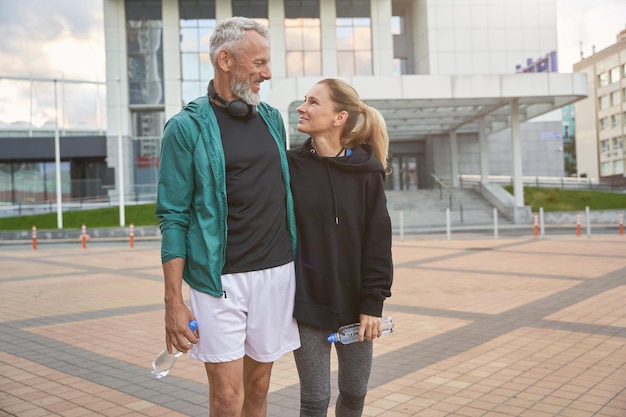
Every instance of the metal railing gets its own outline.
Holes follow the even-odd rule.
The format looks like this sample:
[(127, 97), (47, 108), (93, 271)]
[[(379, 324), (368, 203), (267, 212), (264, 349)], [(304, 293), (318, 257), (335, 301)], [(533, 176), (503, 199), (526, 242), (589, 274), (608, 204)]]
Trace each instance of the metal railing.
[(440, 178), (433, 173), (431, 173), (431, 176), (435, 182), (438, 187), (441, 201), (443, 198), (443, 194), (445, 191), (448, 195), (448, 203), (450, 211), (454, 211), (454, 206), (453, 201), (458, 205), (460, 216), (460, 222), (463, 223), (463, 206), (460, 200), (454, 195), (453, 191), (446, 186)]
[[(525, 186), (549, 188), (570, 189), (587, 189), (603, 191), (626, 191), (626, 181), (618, 183), (616, 182), (601, 182), (594, 178), (562, 177), (538, 176), (523, 176), (522, 181)], [(459, 176), (460, 188), (471, 188), (482, 183), (480, 175), (469, 175), (465, 174)], [(507, 176), (489, 175), (487, 179), (488, 183), (494, 183), (504, 185), (513, 185), (515, 179), (511, 176)]]

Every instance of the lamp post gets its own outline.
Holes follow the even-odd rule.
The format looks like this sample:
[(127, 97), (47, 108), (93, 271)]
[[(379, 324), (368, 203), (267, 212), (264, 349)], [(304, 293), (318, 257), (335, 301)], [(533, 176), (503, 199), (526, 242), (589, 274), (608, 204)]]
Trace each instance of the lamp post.
[(55, 113), (55, 138), (54, 142), (55, 154), (55, 165), (56, 187), (57, 222), (58, 229), (63, 229), (62, 200), (61, 175), (60, 152), (59, 121), (58, 113), (57, 92), (57, 79), (54, 79), (54, 91)]
[(124, 184), (123, 155), (122, 130), (123, 123), (122, 100), (122, 89), (121, 78), (117, 78), (118, 90), (118, 103), (119, 107), (118, 116), (118, 136), (117, 140), (118, 148), (118, 182), (119, 204), (119, 218), (121, 227), (125, 226), (125, 204), (124, 197), (125, 191)]

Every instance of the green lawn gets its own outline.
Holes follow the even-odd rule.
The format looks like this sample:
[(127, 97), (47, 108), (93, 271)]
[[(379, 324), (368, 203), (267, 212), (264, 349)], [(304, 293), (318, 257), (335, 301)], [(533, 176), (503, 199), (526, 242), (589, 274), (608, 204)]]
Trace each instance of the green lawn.
[[(609, 192), (586, 190), (569, 190), (533, 187), (524, 187), (524, 203), (531, 206), (533, 212), (537, 212), (541, 206), (547, 212), (564, 211), (577, 211), (584, 210), (587, 206), (592, 210), (603, 210), (626, 209), (626, 193)], [(513, 194), (512, 185), (503, 187), (510, 193)]]
[[(119, 227), (120, 223), (119, 212), (119, 207), (112, 207), (90, 210), (67, 211), (63, 212), (63, 225), (64, 229), (80, 229), (83, 223), (89, 228)], [(6, 218), (0, 218), (0, 230), (8, 231), (21, 230), (30, 230), (34, 224), (38, 230), (57, 229), (57, 212), (52, 213)], [(135, 226), (154, 226), (158, 225), (158, 219), (154, 216), (156, 204), (147, 204), (143, 205), (133, 205), (125, 206), (125, 225), (128, 226), (132, 223)]]
[[(528, 187), (524, 187), (525, 204), (531, 206), (534, 213), (542, 206), (545, 212), (554, 211), (577, 211), (584, 210), (587, 205), (592, 210), (626, 209), (626, 193), (618, 193), (584, 190), (569, 190)], [(65, 229), (79, 229), (84, 223), (90, 228), (119, 227), (119, 207), (91, 210), (63, 212), (63, 225)], [(30, 230), (34, 224), (38, 230), (57, 229), (57, 213), (53, 213), (9, 218), (0, 218), (0, 230), (8, 231), (19, 230)], [(125, 206), (125, 224), (137, 226), (158, 226), (158, 221), (154, 214), (155, 210), (155, 204)], [(505, 186), (508, 192), (512, 193), (512, 186)]]

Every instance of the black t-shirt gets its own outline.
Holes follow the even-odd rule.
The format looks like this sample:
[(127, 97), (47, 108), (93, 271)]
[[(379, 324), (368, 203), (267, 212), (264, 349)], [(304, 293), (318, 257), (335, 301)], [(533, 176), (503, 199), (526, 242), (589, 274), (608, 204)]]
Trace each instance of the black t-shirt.
[(260, 116), (247, 120), (241, 120), (231, 117), (224, 108), (211, 103), (216, 115), (220, 130), (226, 165), (226, 186), (228, 206), (228, 238), (226, 252), (226, 261), (222, 274), (254, 271), (279, 266), (294, 260), (290, 236), (287, 225), (286, 206), (286, 193), (281, 169), (279, 152), (275, 141)]

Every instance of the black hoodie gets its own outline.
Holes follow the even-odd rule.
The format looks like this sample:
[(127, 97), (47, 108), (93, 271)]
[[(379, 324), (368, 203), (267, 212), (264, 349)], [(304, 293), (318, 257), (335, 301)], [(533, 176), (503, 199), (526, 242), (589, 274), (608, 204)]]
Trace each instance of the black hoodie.
[(342, 325), (358, 322), (360, 313), (381, 317), (384, 300), (391, 295), (393, 268), (391, 253), (391, 224), (384, 191), (385, 170), (368, 144), (353, 148), (350, 156), (330, 158), (319, 157), (311, 145), (310, 137), (303, 145), (287, 154), (290, 168), (291, 184), (295, 210), (298, 236), (296, 271), (297, 280), (294, 316), (297, 320), (334, 332)]

